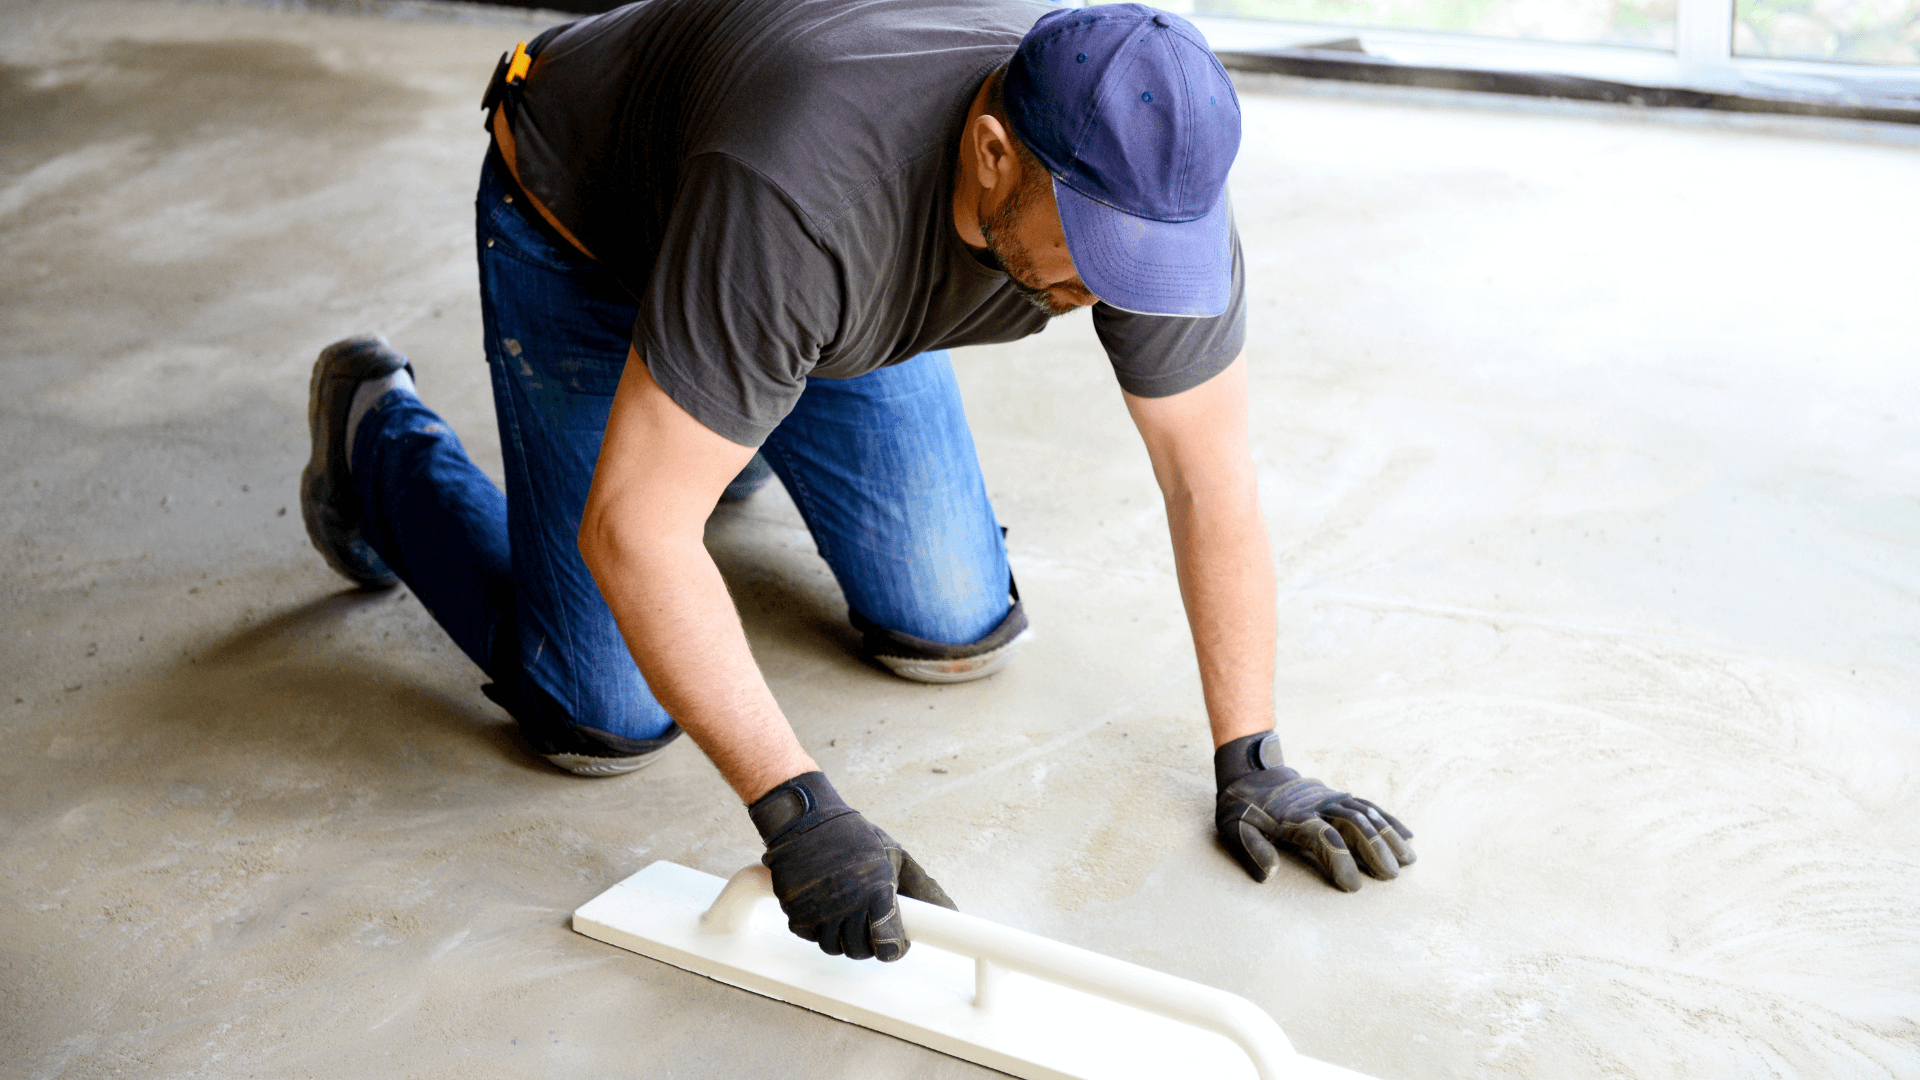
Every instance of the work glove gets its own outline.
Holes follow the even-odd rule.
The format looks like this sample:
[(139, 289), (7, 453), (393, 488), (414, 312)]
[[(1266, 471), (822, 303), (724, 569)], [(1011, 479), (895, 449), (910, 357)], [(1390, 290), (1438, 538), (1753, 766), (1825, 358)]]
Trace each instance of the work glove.
[(897, 842), (845, 803), (820, 771), (798, 775), (773, 789), (749, 807), (750, 814), (768, 849), (762, 860), (772, 873), (773, 888), (794, 935), (817, 943), (826, 954), (891, 962), (905, 955), (909, 947), (895, 894), (958, 910), (946, 893)]
[(1281, 847), (1313, 863), (1334, 887), (1351, 892), (1361, 888), (1354, 854), (1368, 873), (1379, 879), (1395, 879), (1401, 867), (1415, 862), (1416, 855), (1406, 841), (1414, 834), (1403, 824), (1371, 802), (1331, 788), (1282, 764), (1278, 739), (1271, 731), (1231, 741), (1217, 750), (1214, 763), (1217, 787), (1216, 824), (1221, 841), (1256, 881), (1265, 882), (1279, 864)]

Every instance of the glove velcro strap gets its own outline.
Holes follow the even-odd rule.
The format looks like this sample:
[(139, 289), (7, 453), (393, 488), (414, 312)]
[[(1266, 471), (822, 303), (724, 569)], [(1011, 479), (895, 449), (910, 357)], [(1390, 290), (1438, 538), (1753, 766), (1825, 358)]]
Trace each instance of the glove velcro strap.
[(805, 832), (827, 821), (857, 812), (844, 801), (821, 771), (812, 771), (792, 778), (777, 786), (748, 807), (748, 812), (763, 840), (770, 848), (780, 841)]
[(1217, 792), (1224, 792), (1231, 785), (1249, 774), (1265, 769), (1284, 767), (1277, 735), (1270, 730), (1230, 741), (1217, 749), (1214, 755), (1214, 768)]

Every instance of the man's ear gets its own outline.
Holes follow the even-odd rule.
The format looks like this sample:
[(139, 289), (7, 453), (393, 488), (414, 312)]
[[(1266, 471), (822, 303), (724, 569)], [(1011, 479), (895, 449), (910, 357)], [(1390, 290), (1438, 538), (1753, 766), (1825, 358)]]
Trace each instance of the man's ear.
[(1002, 193), (1012, 190), (1017, 184), (1020, 167), (1009, 133), (1003, 123), (990, 113), (984, 113), (975, 119), (969, 130), (968, 145), (974, 156), (972, 164), (978, 184), (988, 192)]

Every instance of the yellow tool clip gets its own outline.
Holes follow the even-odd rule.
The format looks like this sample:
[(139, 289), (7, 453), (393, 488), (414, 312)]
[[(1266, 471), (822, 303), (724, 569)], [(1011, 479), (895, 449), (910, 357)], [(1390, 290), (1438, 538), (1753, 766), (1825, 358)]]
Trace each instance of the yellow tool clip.
[(523, 81), (530, 67), (532, 59), (526, 50), (525, 41), (516, 44), (505, 79), (507, 85), (516, 85)]

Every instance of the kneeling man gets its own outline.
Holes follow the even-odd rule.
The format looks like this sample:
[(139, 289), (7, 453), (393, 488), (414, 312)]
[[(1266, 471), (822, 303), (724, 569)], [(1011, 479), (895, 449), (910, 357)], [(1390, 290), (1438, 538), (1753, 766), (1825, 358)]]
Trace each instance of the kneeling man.
[(471, 465), (452, 430), (415, 395), (410, 364), (376, 337), (348, 339), (324, 350), (314, 370), (310, 414), (314, 446), (301, 497), (313, 543), (339, 572), (369, 588), (405, 581), (491, 682), (486, 689), (553, 765), (589, 777), (632, 771), (686, 730), (746, 803), (792, 929), (830, 953), (891, 960), (905, 953), (895, 894), (948, 904), (946, 894), (890, 836), (846, 804), (799, 742), (756, 667), (702, 531), (717, 500), (776, 475), (795, 499), (874, 659), (904, 677), (942, 683), (987, 675), (1008, 661), (1027, 627), (945, 349), (1037, 334), (1052, 318), (1088, 304), (1162, 489), (1216, 751), (1217, 827), (1225, 847), (1260, 881), (1292, 851), (1348, 891), (1413, 861), (1406, 828), (1375, 806), (1286, 768), (1272, 728), (1275, 580), (1249, 451), (1241, 258), (1224, 185), (1241, 136), (1235, 90), (1198, 32), (1182, 18), (1132, 3), (1066, 10), (1024, 0), (646, 0), (550, 30), (505, 60), (487, 99), (493, 143), (480, 177), (477, 235), (485, 335), (507, 475), (504, 494)]

